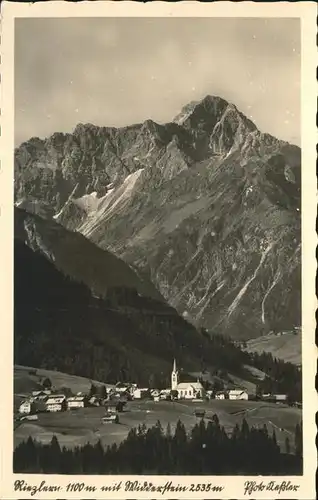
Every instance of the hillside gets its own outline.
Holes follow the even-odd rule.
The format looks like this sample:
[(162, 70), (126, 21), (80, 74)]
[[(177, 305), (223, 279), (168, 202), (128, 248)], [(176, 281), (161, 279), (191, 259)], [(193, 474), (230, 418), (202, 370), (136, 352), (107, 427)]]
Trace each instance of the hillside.
[[(26, 397), (34, 390), (38, 390), (43, 388), (41, 383), (44, 379), (49, 378), (54, 388), (58, 391), (66, 387), (70, 389), (76, 395), (78, 392), (89, 393), (92, 383), (97, 386), (102, 384), (98, 381), (53, 370), (47, 370), (39, 368), (35, 368), (18, 365), (14, 365), (14, 394)], [(106, 384), (107, 387), (112, 387), (114, 386)]]
[(94, 298), (87, 287), (62, 274), (40, 251), (34, 251), (19, 240), (15, 240), (14, 307), (15, 334), (14, 351), (15, 364), (57, 371), (110, 383), (121, 381), (134, 381), (142, 385), (148, 385), (150, 378), (155, 386), (169, 387), (172, 359), (176, 357), (185, 373), (198, 370), (223, 371), (226, 379), (226, 370), (232, 369), (233, 373), (244, 375), (243, 363), (249, 358), (232, 344), (218, 338), (212, 339), (203, 331), (198, 331), (181, 317), (174, 309), (164, 302), (140, 296), (135, 290), (122, 287), (113, 288), (108, 290), (104, 299)]
[(142, 295), (160, 300), (164, 300), (152, 283), (123, 261), (111, 253), (101, 249), (79, 233), (68, 230), (53, 220), (45, 219), (37, 215), (15, 207), (14, 216), (14, 232), (15, 238), (26, 244), (34, 251), (38, 251), (52, 262), (54, 266), (68, 276), (79, 282), (84, 283), (96, 296), (104, 296), (108, 289), (115, 287), (124, 287), (135, 290)]
[(72, 134), (56, 134), (45, 140), (34, 138), (20, 146), (15, 153), (15, 201), (18, 206), (56, 220), (68, 228), (77, 230), (103, 249), (108, 249), (148, 277), (168, 303), (196, 325), (239, 339), (247, 339), (300, 326), (301, 253), (300, 218), (301, 155), (299, 149), (262, 132), (233, 105), (218, 97), (208, 96), (201, 101), (188, 104), (171, 123), (160, 125), (151, 120), (119, 129), (79, 124)]
[(297, 365), (301, 365), (301, 335), (292, 333), (286, 333), (279, 335), (268, 335), (247, 341), (246, 352), (256, 352), (260, 354), (264, 352), (270, 353), (274, 356), (287, 362), (293, 363)]

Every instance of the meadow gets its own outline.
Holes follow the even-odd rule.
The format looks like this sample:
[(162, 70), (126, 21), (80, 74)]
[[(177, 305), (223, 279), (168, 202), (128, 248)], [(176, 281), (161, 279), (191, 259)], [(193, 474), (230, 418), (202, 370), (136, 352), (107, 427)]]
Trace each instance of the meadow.
[(36, 422), (23, 421), (15, 430), (15, 447), (30, 436), (45, 444), (50, 442), (54, 434), (62, 446), (72, 447), (89, 443), (93, 444), (100, 440), (104, 446), (119, 443), (126, 438), (130, 429), (144, 423), (148, 427), (152, 427), (159, 419), (164, 429), (169, 423), (173, 431), (178, 420), (182, 421), (186, 429), (190, 429), (198, 420), (194, 413), (195, 409), (204, 409), (206, 422), (216, 413), (221, 424), (229, 434), (236, 424), (241, 424), (244, 417), (250, 426), (262, 427), (265, 423), (270, 434), (275, 430), (278, 443), (285, 452), (285, 439), (289, 438), (291, 450), (293, 449), (294, 441), (294, 430), (296, 425), (301, 419), (301, 410), (281, 404), (267, 403), (256, 401), (244, 401), (214, 400), (205, 402), (183, 401), (176, 402), (162, 401), (158, 402), (143, 400), (136, 400), (127, 404), (125, 411), (119, 414), (119, 424), (102, 424), (102, 417), (105, 413), (105, 409), (101, 407), (86, 408), (56, 413), (47, 413), (39, 414)]

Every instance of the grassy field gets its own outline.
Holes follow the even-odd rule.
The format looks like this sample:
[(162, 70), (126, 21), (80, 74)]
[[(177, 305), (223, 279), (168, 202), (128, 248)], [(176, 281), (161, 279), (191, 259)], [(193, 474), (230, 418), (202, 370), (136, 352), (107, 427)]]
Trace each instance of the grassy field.
[(279, 336), (275, 335), (268, 335), (249, 340), (247, 343), (247, 352), (256, 352), (260, 354), (263, 352), (271, 353), (272, 355), (285, 361), (293, 363), (297, 365), (301, 364), (301, 335), (295, 335), (292, 333), (287, 333)]
[(48, 443), (55, 434), (62, 446), (70, 447), (87, 444), (87, 442), (94, 443), (99, 439), (106, 446), (113, 443), (118, 443), (126, 437), (130, 429), (144, 422), (148, 426), (153, 426), (159, 419), (164, 429), (169, 422), (173, 430), (178, 419), (182, 420), (188, 430), (198, 421), (193, 413), (195, 409), (204, 408), (206, 412), (206, 421), (216, 413), (227, 432), (231, 432), (236, 423), (241, 423), (244, 416), (250, 425), (262, 426), (265, 422), (270, 433), (275, 429), (278, 441), (284, 451), (285, 439), (288, 435), (292, 449), (293, 445), (294, 428), (301, 418), (301, 410), (281, 405), (269, 404), (260, 402), (246, 401), (214, 400), (207, 402), (169, 402), (137, 401), (129, 402), (124, 412), (120, 414), (120, 424), (102, 424), (101, 419), (105, 411), (103, 407), (88, 408), (53, 414), (46, 413), (40, 414), (37, 422), (23, 422), (15, 431), (15, 445), (31, 436), (44, 443)]

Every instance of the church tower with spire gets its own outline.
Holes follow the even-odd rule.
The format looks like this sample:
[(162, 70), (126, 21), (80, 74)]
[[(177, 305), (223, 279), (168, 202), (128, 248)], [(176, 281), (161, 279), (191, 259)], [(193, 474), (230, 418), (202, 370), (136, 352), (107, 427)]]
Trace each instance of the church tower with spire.
[(179, 376), (176, 364), (176, 359), (174, 359), (172, 372), (171, 375), (171, 390), (177, 390), (178, 385), (179, 381)]

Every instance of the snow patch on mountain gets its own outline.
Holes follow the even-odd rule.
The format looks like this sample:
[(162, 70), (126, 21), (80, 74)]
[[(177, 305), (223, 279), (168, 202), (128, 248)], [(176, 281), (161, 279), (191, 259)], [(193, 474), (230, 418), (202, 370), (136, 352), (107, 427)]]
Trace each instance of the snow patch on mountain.
[(97, 192), (93, 192), (85, 195), (80, 198), (74, 199), (73, 202), (88, 213), (92, 211), (96, 211), (100, 202), (100, 200), (97, 196)]
[(116, 189), (111, 189), (100, 201), (98, 208), (93, 217), (89, 217), (79, 229), (79, 231), (87, 237), (95, 230), (101, 220), (106, 220), (114, 211), (116, 208), (116, 211), (120, 210), (121, 206), (126, 204), (140, 176), (144, 169), (142, 168), (127, 176), (122, 184)]

